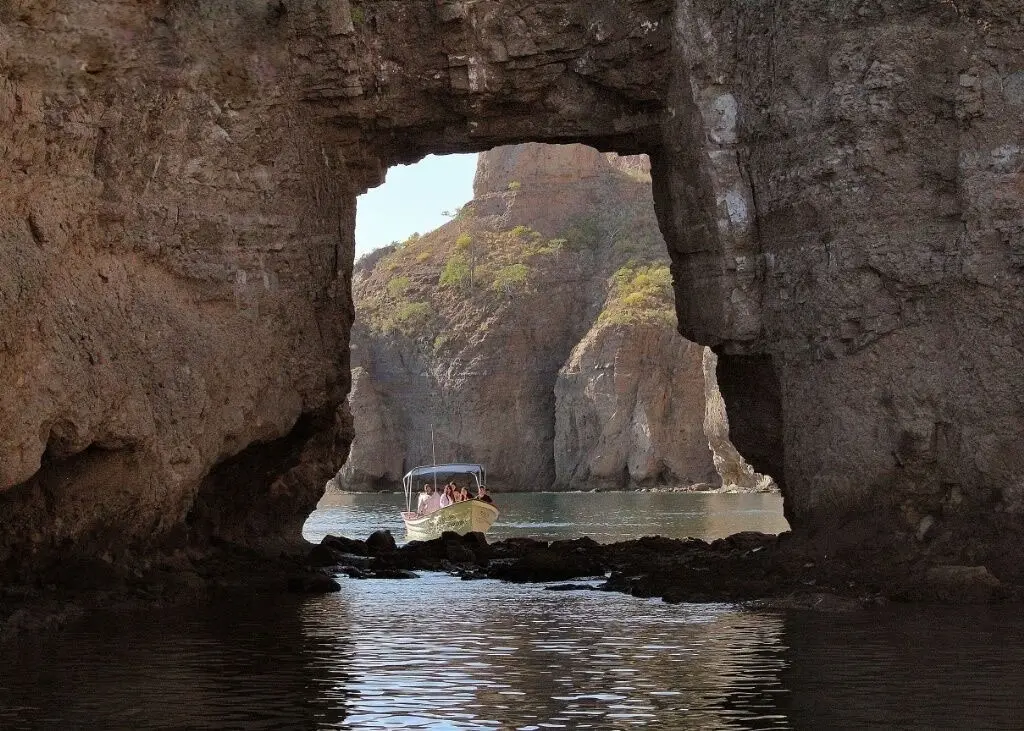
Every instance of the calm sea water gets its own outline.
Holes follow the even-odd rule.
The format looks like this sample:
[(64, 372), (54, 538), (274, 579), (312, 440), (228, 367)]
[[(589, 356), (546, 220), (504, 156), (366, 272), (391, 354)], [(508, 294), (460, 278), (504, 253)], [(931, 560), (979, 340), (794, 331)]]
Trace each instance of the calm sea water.
[[(847, 615), (751, 613), (728, 605), (676, 605), (599, 592), (563, 592), (426, 573), (420, 580), (343, 580), (341, 593), (308, 599), (288, 597), (114, 617), (102, 616), (51, 635), (26, 637), (0, 651), (0, 728), (517, 729), (1021, 728), (1024, 716), (1024, 618), (1014, 609), (899, 607)], [(567, 536), (589, 533), (607, 539), (653, 533), (717, 535), (722, 531), (780, 527), (778, 504), (765, 496), (603, 495), (499, 496), (508, 520), (501, 531)], [(311, 538), (325, 531), (359, 536), (378, 526), (397, 496), (367, 496), (316, 511), (305, 528)], [(664, 510), (674, 513), (676, 530), (665, 530)]]
[[(489, 540), (498, 540), (515, 536), (529, 536), (548, 540), (589, 536), (602, 543), (626, 540), (646, 535), (659, 535), (678, 538), (695, 537), (713, 539), (748, 530), (776, 533), (789, 529), (782, 515), (782, 498), (776, 495), (645, 492), (603, 492), (599, 493), (512, 493), (493, 496), (502, 514), (488, 533)], [(349, 537), (364, 538), (377, 528), (387, 528), (400, 542), (404, 540), (404, 527), (399, 514), (406, 507), (403, 494), (357, 494), (333, 493), (326, 496), (306, 523), (303, 536), (317, 544), (326, 534), (342, 531)]]

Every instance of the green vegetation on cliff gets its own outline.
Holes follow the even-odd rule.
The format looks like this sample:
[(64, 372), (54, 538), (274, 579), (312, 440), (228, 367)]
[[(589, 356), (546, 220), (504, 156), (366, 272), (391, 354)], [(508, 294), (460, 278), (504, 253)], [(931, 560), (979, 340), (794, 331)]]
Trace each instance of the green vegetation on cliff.
[(597, 320), (601, 323), (631, 324), (650, 323), (662, 323), (669, 326), (675, 326), (674, 298), (671, 274), (668, 266), (659, 264), (643, 266), (628, 265), (619, 269), (610, 279), (610, 290), (603, 310)]
[(553, 191), (539, 178), (512, 182), (450, 213), (451, 221), (435, 231), (413, 236), (357, 263), (355, 287), (357, 318), (371, 333), (408, 336), (422, 343), (425, 352), (435, 355), (484, 335), (498, 321), (528, 322), (529, 311), (548, 306), (556, 289), (586, 302), (587, 318), (597, 317), (600, 323), (638, 324), (655, 322), (675, 326), (672, 286), (663, 245), (650, 202), (648, 183), (632, 167), (621, 171), (609, 165), (602, 183), (569, 184)]
[(386, 334), (400, 333), (407, 336), (428, 338), (437, 344), (439, 334), (451, 325), (452, 320), (465, 320), (506, 307), (513, 298), (535, 293), (538, 273), (550, 270), (567, 248), (566, 238), (548, 238), (523, 224), (504, 230), (495, 230), (491, 221), (477, 219), (468, 207), (460, 211), (453, 222), (438, 230), (395, 245), (363, 270), (362, 277), (367, 286), (357, 286), (357, 316), (371, 331)]

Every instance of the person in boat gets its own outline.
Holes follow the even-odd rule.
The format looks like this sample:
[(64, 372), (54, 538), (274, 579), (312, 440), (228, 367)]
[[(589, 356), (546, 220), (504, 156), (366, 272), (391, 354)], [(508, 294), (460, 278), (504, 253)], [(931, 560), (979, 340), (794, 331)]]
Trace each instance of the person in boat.
[(428, 482), (423, 484), (422, 490), (418, 498), (416, 512), (421, 515), (425, 515), (427, 512), (427, 506), (434, 494), (433, 486)]
[(445, 486), (444, 491), (440, 499), (440, 508), (444, 508), (454, 504), (455, 500), (451, 482)]
[(431, 494), (424, 506), (423, 514), (427, 515), (441, 508), (441, 502), (442, 492), (440, 487), (436, 488), (432, 485), (430, 485)]
[(493, 500), (487, 492), (485, 487), (483, 485), (479, 485), (477, 491), (475, 498), (484, 502), (491, 503), (493, 504)]
[(458, 495), (458, 501), (466, 501), (470, 499), (468, 488), (466, 486), (462, 486), (459, 490)]

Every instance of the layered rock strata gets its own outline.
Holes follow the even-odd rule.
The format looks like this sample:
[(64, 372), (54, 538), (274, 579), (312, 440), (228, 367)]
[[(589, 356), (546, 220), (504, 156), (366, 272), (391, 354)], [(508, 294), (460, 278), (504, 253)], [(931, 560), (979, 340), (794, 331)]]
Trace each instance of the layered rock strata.
[[(379, 181), (386, 166), (433, 152), (471, 151), (523, 141), (582, 142), (625, 153), (649, 152), (658, 213), (672, 259), (681, 332), (719, 352), (719, 382), (739, 449), (781, 480), (793, 528), (851, 544), (906, 538), (924, 554), (951, 555), (1019, 575), (1024, 427), (1020, 398), (1024, 359), (1021, 261), (1024, 69), (1019, 6), (1010, 1), (872, 3), (826, 0), (725, 4), (708, 0), (449, 1), (445, 0), (139, 3), (55, 1), (0, 6), (0, 231), (4, 260), (0, 283), (0, 479), (3, 495), (0, 557), (16, 568), (72, 548), (119, 557), (188, 535), (201, 541), (215, 534), (253, 544), (296, 532), (299, 516), (314, 502), (317, 479), (338, 464), (349, 435), (341, 408), (348, 385), (349, 270), (354, 195)], [(271, 460), (257, 443), (279, 450)]]

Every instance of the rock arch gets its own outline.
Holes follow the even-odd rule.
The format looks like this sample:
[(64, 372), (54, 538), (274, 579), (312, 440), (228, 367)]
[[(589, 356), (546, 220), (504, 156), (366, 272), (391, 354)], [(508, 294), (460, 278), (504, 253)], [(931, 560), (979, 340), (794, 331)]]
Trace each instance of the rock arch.
[(954, 3), (869, 4), (830, 0), (732, 4), (710, 0), (512, 0), (296, 0), (170, 1), (150, 10), (114, 2), (86, 5), (63, 0), (46, 11), (26, 5), (1, 10), (0, 139), (6, 160), (0, 214), (4, 267), (0, 281), (0, 510), (0, 562), (14, 571), (74, 545), (116, 557), (211, 535), (258, 545), (291, 537), (352, 435), (341, 406), (346, 391), (354, 198), (393, 165), (433, 152), (473, 151), (521, 141), (583, 142), (605, 150), (650, 154), (658, 212), (673, 260), (681, 332), (719, 351), (724, 396), (746, 393), (761, 416), (737, 427), (770, 457), (782, 451), (787, 512), (796, 530), (836, 537), (851, 519), (869, 527), (853, 541), (905, 536), (927, 550), (991, 562), (1020, 539), (1024, 422), (1019, 393), (1024, 365), (1021, 305), (1021, 56), (1016, 11), (993, 2), (964, 12)]

